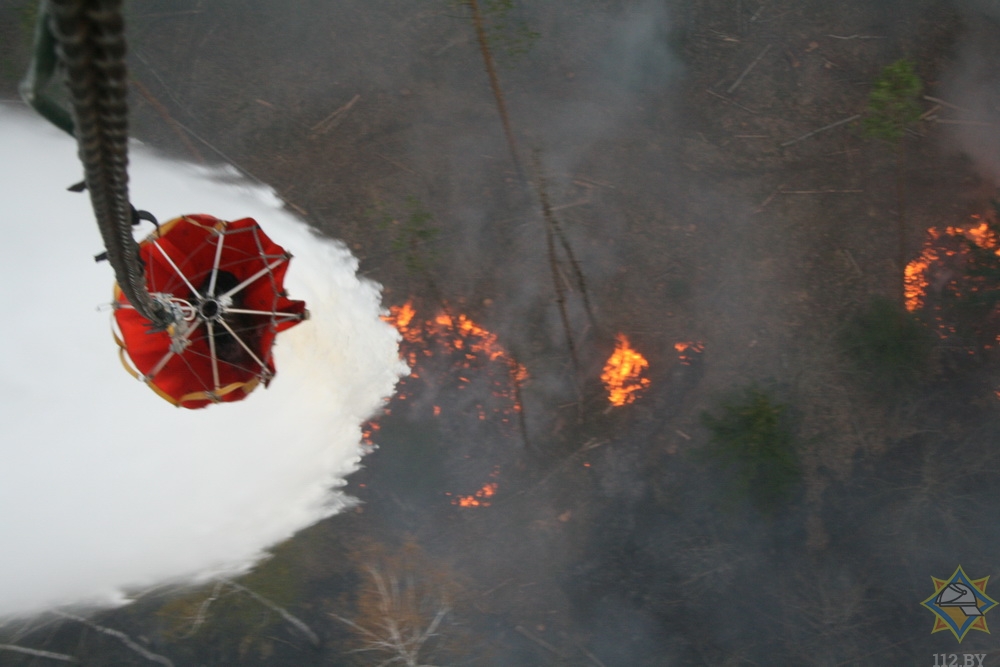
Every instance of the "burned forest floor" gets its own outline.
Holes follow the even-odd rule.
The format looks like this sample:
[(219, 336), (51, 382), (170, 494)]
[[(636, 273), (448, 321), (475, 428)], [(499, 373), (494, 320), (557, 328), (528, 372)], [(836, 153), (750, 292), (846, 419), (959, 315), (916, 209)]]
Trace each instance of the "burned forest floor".
[[(920, 256), (930, 228), (967, 225), (975, 214), (988, 220), (997, 186), (963, 147), (962, 130), (996, 131), (997, 115), (970, 120), (958, 81), (970, 61), (999, 55), (967, 49), (1000, 34), (986, 16), (948, 0), (603, 0), (479, 2), (513, 141), (507, 141), (468, 3), (440, 0), (159, 1), (127, 4), (134, 137), (182, 161), (232, 165), (275, 190), (287, 206), (323, 234), (343, 241), (359, 259), (359, 275), (382, 284), (387, 317), (402, 330), (401, 349), (415, 371), (366, 429), (368, 453), (345, 487), (359, 504), (299, 533), (237, 583), (272, 602), (271, 608), (228, 584), (154, 591), (94, 619), (144, 640), (179, 665), (378, 665), (394, 654), (376, 639), (391, 624), (421, 638), (421, 665), (803, 665), (930, 664), (933, 654), (957, 650), (949, 632), (931, 634), (935, 618), (919, 604), (960, 564), (975, 578), (998, 571), (995, 478), (1000, 376), (989, 345), (971, 351), (943, 334), (931, 317), (903, 311), (902, 264)], [(794, 479), (775, 502), (752, 501), (769, 474), (747, 479), (710, 454), (711, 422), (754, 390), (767, 396), (789, 438)], [(921, 79), (920, 114), (896, 146), (865, 134), (869, 96), (882, 68), (905, 58)], [(881, 302), (897, 321), (916, 322), (927, 349), (901, 361), (908, 372), (889, 380), (876, 362), (860, 364), (845, 341)], [(0, 95), (12, 100), (29, 54), (31, 3), (2, 0)], [(45, 645), (91, 664), (146, 664), (134, 650), (79, 627), (46, 625)], [(648, 361), (647, 384), (630, 404), (611, 406), (600, 375), (621, 334)], [(997, 658), (987, 633), (971, 632), (960, 649)], [(0, 653), (0, 665), (44, 664), (39, 658)], [(315, 642), (275, 606), (309, 626)]]

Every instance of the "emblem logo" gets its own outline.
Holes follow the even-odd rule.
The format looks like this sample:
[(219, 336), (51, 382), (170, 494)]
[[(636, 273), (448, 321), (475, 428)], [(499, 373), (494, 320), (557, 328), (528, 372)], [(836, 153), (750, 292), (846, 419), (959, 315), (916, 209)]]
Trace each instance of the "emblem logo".
[(932, 633), (949, 629), (954, 635), (960, 643), (969, 631), (973, 629), (989, 633), (985, 614), (999, 603), (986, 595), (986, 587), (989, 576), (974, 580), (969, 578), (960, 565), (949, 579), (932, 578), (934, 585), (934, 593), (921, 603), (936, 616)]

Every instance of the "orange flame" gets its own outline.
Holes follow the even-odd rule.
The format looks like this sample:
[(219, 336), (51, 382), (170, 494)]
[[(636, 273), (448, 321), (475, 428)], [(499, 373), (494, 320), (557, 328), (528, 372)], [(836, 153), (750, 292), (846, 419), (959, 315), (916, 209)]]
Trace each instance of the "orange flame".
[[(401, 306), (392, 306), (382, 319), (395, 327), (401, 335), (400, 353), (411, 369), (410, 375), (399, 381), (395, 401), (417, 396), (410, 393), (416, 381), (440, 386), (442, 380), (455, 391), (463, 391), (470, 387), (477, 386), (485, 379), (495, 400), (475, 403), (475, 414), (479, 422), (498, 417), (503, 429), (509, 429), (512, 417), (521, 411), (520, 388), (529, 378), (528, 371), (501, 344), (498, 336), (481, 326), (464, 314), (453, 314), (444, 309), (431, 318), (420, 317), (411, 299)], [(464, 508), (490, 506), (498, 488), (497, 481), (490, 481), (470, 495), (456, 496), (446, 493), (453, 505)], [(434, 417), (440, 417), (447, 408), (438, 403), (426, 406)], [(369, 436), (377, 430), (377, 424), (369, 423), (365, 436)], [(441, 364), (429, 365), (436, 358), (451, 366), (446, 370)], [(496, 479), (500, 476), (498, 467), (489, 476)], [(408, 403), (423, 405), (418, 399)]]
[(391, 315), (387, 316), (383, 316), (383, 320), (390, 321), (400, 331), (405, 334), (409, 329), (409, 325), (415, 315), (416, 311), (412, 306), (412, 302), (406, 302), (403, 306), (397, 307), (393, 306), (391, 309)]
[[(371, 420), (362, 425), (361, 443), (365, 447), (367, 452), (370, 453), (375, 447), (373, 437), (381, 428), (380, 424), (376, 421), (371, 421)], [(385, 412), (389, 412), (387, 408)]]
[(955, 244), (962, 236), (983, 250), (991, 250), (1000, 257), (1000, 241), (987, 222), (977, 215), (973, 217), (973, 224), (965, 227), (948, 226), (942, 231), (936, 228), (927, 229), (927, 236), (919, 256), (907, 264), (904, 273), (904, 301), (906, 309), (911, 312), (921, 309), (925, 304), (930, 281), (929, 277), (932, 267), (941, 264), (945, 259), (965, 256), (968, 251)]
[(678, 342), (674, 344), (674, 348), (678, 355), (678, 360), (685, 365), (691, 365), (693, 359), (705, 351), (705, 346), (703, 342), (689, 341), (687, 342)]
[[(487, 375), (492, 380), (492, 395), (504, 405), (493, 409), (493, 414), (498, 414), (502, 423), (509, 424), (511, 416), (521, 411), (519, 396), (520, 387), (529, 379), (527, 369), (515, 360), (500, 342), (497, 335), (482, 327), (464, 314), (452, 314), (443, 310), (430, 319), (420, 319), (411, 299), (401, 306), (391, 306), (389, 314), (382, 316), (383, 320), (393, 325), (402, 335), (401, 354), (411, 368), (411, 374), (399, 382), (397, 396), (401, 401), (407, 398), (407, 383), (419, 378), (426, 373), (421, 367), (423, 361), (439, 356), (451, 360), (454, 384), (459, 391), (470, 385), (468, 371), (473, 368), (487, 368)], [(487, 421), (487, 407), (476, 404), (478, 420)], [(434, 417), (442, 413), (440, 404), (432, 407)], [(496, 371), (495, 363), (503, 364), (501, 373)]]
[[(414, 322), (416, 313), (411, 300), (400, 306), (390, 306), (390, 314), (382, 316), (383, 320), (393, 325), (401, 334), (406, 343), (419, 343), (425, 348), (422, 352), (422, 356), (434, 356), (429, 347), (430, 342), (444, 343), (446, 347), (467, 352), (465, 356), (468, 361), (473, 361), (476, 355), (483, 355), (490, 361), (505, 360), (512, 361), (508, 353), (499, 342), (497, 335), (478, 325), (464, 314), (453, 316), (446, 312), (441, 312), (432, 319)], [(516, 369), (519, 376), (526, 378), (526, 370), (518, 364)], [(411, 354), (409, 359), (414, 366), (418, 355)]]
[(610, 403), (614, 406), (621, 406), (634, 402), (639, 393), (650, 385), (650, 379), (641, 376), (649, 365), (647, 360), (638, 352), (631, 348), (626, 335), (618, 333), (616, 337), (616, 348), (605, 364), (601, 378), (608, 392)]
[[(496, 495), (498, 488), (498, 482), (488, 482), (472, 494), (463, 496), (457, 496), (451, 499), (451, 504), (462, 508), (477, 507), (489, 507), (492, 503), (492, 498)], [(490, 477), (495, 479), (499, 477), (500, 473), (500, 469), (497, 465), (490, 474)], [(451, 492), (446, 492), (446, 496), (452, 496)]]
[[(911, 312), (919, 312), (920, 318), (932, 326), (940, 338), (949, 342), (949, 348), (956, 351), (964, 351), (971, 356), (994, 349), (1000, 341), (1000, 309), (988, 299), (965, 301), (974, 293), (996, 289), (994, 274), (999, 263), (986, 255), (1000, 256), (1000, 246), (995, 219), (993, 223), (976, 214), (967, 225), (928, 229), (920, 255), (907, 265), (904, 276), (905, 306)], [(1000, 398), (1000, 389), (995, 394)]]
[(979, 247), (988, 250), (992, 250), (1000, 257), (1000, 248), (998, 248), (998, 240), (996, 236), (990, 228), (988, 223), (982, 220), (980, 216), (973, 216), (974, 219), (979, 220), (979, 224), (974, 227), (960, 230), (952, 227), (948, 228), (949, 233), (962, 233)]
[[(907, 264), (904, 273), (904, 301), (906, 309), (910, 312), (914, 312), (923, 306), (928, 286), (927, 271), (932, 264), (939, 259), (937, 251), (931, 244), (930, 238), (922, 250), (920, 256)], [(938, 238), (938, 232), (934, 229), (927, 231), (932, 240)]]
[(498, 484), (494, 482), (490, 482), (485, 485), (474, 493), (467, 496), (458, 496), (452, 500), (452, 504), (461, 507), (489, 507), (491, 503), (490, 499), (497, 493)]

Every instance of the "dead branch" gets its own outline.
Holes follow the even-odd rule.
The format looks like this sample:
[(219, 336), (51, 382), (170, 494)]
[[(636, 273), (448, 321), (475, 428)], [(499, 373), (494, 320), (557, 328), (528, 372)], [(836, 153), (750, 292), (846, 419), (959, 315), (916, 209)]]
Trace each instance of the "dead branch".
[(281, 200), (288, 206), (294, 210), (298, 213), (304, 218), (309, 218), (309, 213), (305, 209), (292, 202), (283, 196), (281, 196)]
[(222, 580), (227, 584), (235, 589), (248, 595), (261, 604), (278, 614), (307, 638), (314, 647), (318, 648), (321, 646), (321, 642), (317, 634), (311, 630), (309, 626), (286, 610), (278, 605), (248, 588), (232, 580)]
[(828, 34), (827, 37), (843, 40), (864, 39), (886, 39), (886, 37), (882, 36), (855, 34), (848, 36), (843, 36)]
[(204, 622), (206, 618), (208, 610), (211, 604), (218, 599), (222, 587), (225, 583), (220, 581), (215, 584), (211, 595), (200, 604), (196, 617), (191, 628), (185, 636), (188, 637), (192, 636)]
[(959, 111), (965, 111), (967, 110), (958, 106), (938, 98), (927, 95), (921, 96), (924, 100), (928, 101)]
[(538, 192), (546, 228), (546, 239), (547, 255), (552, 275), (553, 284), (556, 294), (556, 299), (574, 371), (579, 374), (580, 367), (570, 323), (566, 308), (565, 286), (560, 273), (555, 249), (553, 223), (554, 217), (551, 211), (544, 177), (541, 173), (536, 153), (534, 157), (534, 164), (538, 186)]
[(611, 189), (618, 189), (614, 185), (587, 176), (577, 175), (573, 182), (575, 183), (584, 185), (589, 184), (595, 185)]
[(859, 276), (863, 276), (864, 273), (859, 265), (856, 261), (849, 249), (842, 249), (845, 256), (848, 260), (852, 267), (855, 269)]
[(556, 655), (561, 659), (565, 660), (569, 657), (561, 651), (549, 643), (535, 635), (518, 624), (515, 628), (516, 631), (526, 638)]
[(313, 126), (310, 131), (316, 135), (325, 134), (339, 125), (350, 110), (361, 98), (361, 94), (356, 94), (351, 100), (334, 111)]
[(743, 105), (714, 91), (710, 89), (706, 89), (707, 93), (729, 104), (737, 107), (743, 110), (753, 114), (758, 114), (759, 112)]
[(472, 19), (477, 39), (501, 121), (511, 158), (520, 181), (524, 182), (524, 172), (522, 168), (504, 97), (499, 81), (493, 57), (489, 46), (482, 15), (477, 0), (466, 0), (472, 12)]
[(407, 578), (401, 582), (394, 572), (386, 575), (377, 567), (367, 566), (367, 570), (375, 587), (377, 598), (378, 619), (367, 626), (335, 614), (329, 615), (355, 630), (365, 644), (352, 652), (378, 652), (390, 656), (378, 664), (385, 665), (400, 663), (408, 667), (433, 667), (420, 662), (419, 656), (428, 640), (435, 636), (443, 620), (451, 611), (448, 606), (441, 604), (426, 627), (422, 630), (423, 620), (418, 626), (413, 619), (421, 617), (412, 582)]
[(556, 206), (549, 209), (553, 212), (564, 210), (581, 206), (591, 203), (591, 199), (589, 189), (587, 196), (582, 199), (572, 202)]
[(711, 33), (723, 41), (733, 43), (739, 43), (742, 41), (740, 39), (714, 29), (708, 28), (708, 32)]
[(747, 67), (739, 76), (736, 80), (726, 91), (727, 94), (731, 94), (742, 82), (752, 69), (757, 65), (767, 52), (771, 49), (772, 45), (768, 44), (762, 51)]
[(778, 186), (758, 207), (755, 211), (755, 213), (759, 213), (763, 211), (768, 205), (782, 190), (784, 184)]
[[(588, 442), (583, 445), (573, 452), (566, 456), (557, 464), (552, 467), (540, 480), (530, 487), (505, 496), (493, 505), (500, 505), (511, 501), (517, 497), (530, 494), (541, 488), (554, 476), (567, 467), (569, 463), (577, 459), (578, 456), (586, 451), (608, 444), (610, 441), (606, 440), (602, 440), (595, 443)], [(579, 405), (579, 402), (568, 405)]]
[(397, 167), (414, 175), (418, 175), (417, 172), (401, 163), (386, 156), (378, 152), (373, 152), (376, 156)]
[(170, 17), (186, 15), (202, 14), (205, 10), (198, 9), (193, 10), (185, 10), (162, 12), (152, 12), (141, 15), (144, 18), (155, 18)]
[(73, 656), (41, 650), (28, 648), (10, 644), (0, 644), (0, 650), (8, 651), (30, 655), (36, 657), (66, 662), (78, 663), (81, 661)]
[(786, 147), (825, 131), (829, 130), (861, 118), (861, 114), (856, 114), (854, 115), (831, 124), (825, 126), (794, 139), (780, 144), (781, 147)]
[(574, 644), (591, 662), (599, 667), (607, 667), (603, 662), (592, 653), (576, 639), (572, 639)]
[(552, 225), (556, 235), (566, 255), (572, 269), (576, 282), (577, 287), (580, 291), (584, 307), (591, 325), (596, 330), (598, 328), (591, 305), (584, 275), (577, 260), (574, 252), (563, 230), (558, 218), (552, 215)]
[(919, 116), (918, 120), (927, 120), (932, 117), (936, 120), (935, 114), (942, 108), (940, 104), (937, 104)]
[(60, 611), (54, 611), (53, 613), (58, 616), (76, 621), (100, 633), (113, 637), (117, 639), (130, 649), (152, 662), (164, 665), (166, 667), (174, 667), (174, 663), (169, 658), (152, 652), (134, 640), (127, 634), (118, 630), (99, 625), (83, 617)]
[(554, 235), (551, 227), (547, 226), (546, 233), (547, 255), (552, 273), (552, 277), (556, 294), (556, 300), (566, 339), (569, 352), (574, 369), (578, 373), (580, 369), (574, 341), (566, 307), (565, 286), (561, 277), (555, 252)]
[(522, 387), (522, 376), (521, 371), (522, 367), (513, 353), (509, 351), (508, 356), (509, 371), (516, 404), (516, 409), (523, 444), (526, 451), (531, 451), (531, 442), (529, 436), (523, 398)]
[(508, 578), (492, 588), (482, 593), (480, 597), (485, 597), (490, 595), (501, 588), (515, 580), (512, 578)]
[[(550, 206), (546, 191), (546, 182), (542, 173), (537, 153), (533, 157), (533, 166), (538, 184), (539, 194), (545, 220), (548, 226), (556, 235), (572, 269), (576, 283), (581, 295), (586, 314), (591, 325), (595, 330), (599, 330), (590, 301), (585, 278), (579, 263), (558, 218), (552, 214), (555, 209)], [(588, 190), (588, 202), (590, 198)]]
[(996, 127), (998, 124), (983, 121), (965, 120), (957, 120), (934, 118), (934, 122), (941, 124), (974, 126), (983, 127)]
[(820, 189), (818, 190), (782, 190), (777, 192), (777, 194), (819, 194), (842, 193), (862, 193), (866, 191), (859, 189)]
[(364, 636), (368, 638), (369, 644), (350, 652), (357, 653), (375, 651), (388, 652), (394, 656), (378, 665), (389, 665), (401, 660), (406, 667), (434, 667), (436, 666), (418, 662), (418, 653), (427, 639), (432, 636), (438, 625), (448, 610), (440, 610), (415, 649), (399, 635), (394, 626), (389, 630), (389, 639), (384, 639), (379, 635), (350, 620), (335, 614), (329, 614), (334, 618), (348, 625)]

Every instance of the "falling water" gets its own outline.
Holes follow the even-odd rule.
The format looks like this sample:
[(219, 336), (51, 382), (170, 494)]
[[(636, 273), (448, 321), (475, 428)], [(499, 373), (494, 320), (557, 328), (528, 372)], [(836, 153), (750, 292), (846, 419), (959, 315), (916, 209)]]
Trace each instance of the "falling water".
[(164, 220), (186, 213), (209, 213), (221, 218), (255, 217), (273, 239), (294, 254), (285, 285), (291, 297), (307, 301), (312, 319), (280, 335), (274, 353), (278, 374), (267, 390), (258, 390), (242, 402), (193, 411), (174, 408), (120, 369), (109, 327), (110, 311), (98, 307), (110, 302), (113, 276), (109, 266), (92, 259), (103, 248), (86, 196), (65, 191), (82, 176), (73, 141), (19, 108), (0, 105), (3, 266), (0, 283), (2, 369), (0, 384), (0, 616), (28, 614), (64, 604), (113, 604), (125, 600), (127, 592), (165, 582), (196, 580), (249, 568), (271, 545), (351, 503), (338, 489), (361, 459), (360, 424), (379, 407), (405, 369), (397, 357), (397, 331), (380, 320), (380, 286), (356, 276), (357, 261), (341, 243), (320, 237), (287, 212), (272, 191), (239, 178), (232, 169), (200, 168), (167, 160), (138, 145), (131, 154), (131, 201)]

